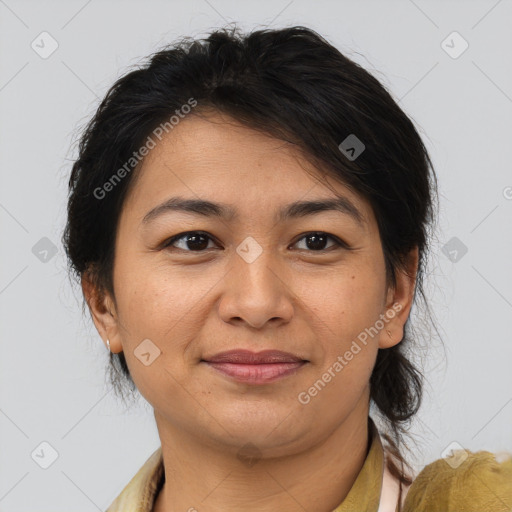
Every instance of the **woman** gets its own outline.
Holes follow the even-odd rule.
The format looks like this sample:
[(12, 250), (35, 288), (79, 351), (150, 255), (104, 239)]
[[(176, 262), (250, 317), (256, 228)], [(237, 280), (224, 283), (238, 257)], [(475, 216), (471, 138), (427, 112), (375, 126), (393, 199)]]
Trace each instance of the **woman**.
[(426, 150), (411, 121), (374, 77), (342, 54), (311, 29), (296, 27), (241, 34), (237, 31), (217, 30), (204, 40), (186, 40), (152, 55), (149, 63), (119, 79), (109, 91), (83, 135), (70, 180), (68, 220), (63, 239), (72, 268), (80, 282), (96, 328), (109, 348), (113, 385), (122, 396), (124, 385), (140, 392), (153, 408), (161, 444), (107, 511), (357, 511), (510, 510), (512, 506), (512, 461), (499, 462), (492, 453), (459, 451), (426, 467), (415, 479), (401, 452), (406, 426), (421, 404), (422, 376), (405, 355), (411, 339), (409, 317), (413, 302), (423, 296), (422, 281), (429, 237), (435, 218), (436, 179)]

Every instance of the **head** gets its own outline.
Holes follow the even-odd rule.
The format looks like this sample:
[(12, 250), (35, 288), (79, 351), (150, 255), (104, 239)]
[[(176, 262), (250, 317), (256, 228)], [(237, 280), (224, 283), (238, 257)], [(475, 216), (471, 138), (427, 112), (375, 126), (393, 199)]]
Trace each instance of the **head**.
[[(434, 220), (435, 177), (427, 151), (410, 119), (375, 78), (310, 29), (295, 27), (278, 30), (260, 30), (246, 35), (222, 29), (201, 40), (188, 39), (153, 54), (145, 65), (123, 76), (110, 89), (83, 134), (69, 184), (68, 220), (63, 239), (72, 271), (80, 283), (95, 326), (103, 340), (110, 339), (111, 380), (117, 392), (138, 389), (163, 420), (195, 433), (207, 432), (212, 442), (239, 447), (249, 441), (278, 455), (305, 448), (372, 403), (388, 425), (392, 441), (398, 446), (405, 425), (421, 404), (422, 376), (406, 355), (415, 345), (410, 324), (410, 308), (423, 296), (422, 283), (430, 229)], [(256, 351), (274, 349), (292, 353), (305, 362), (297, 372), (271, 383), (257, 386), (232, 381), (205, 363), (216, 353), (237, 348)], [(293, 412), (294, 424), (267, 435)]]

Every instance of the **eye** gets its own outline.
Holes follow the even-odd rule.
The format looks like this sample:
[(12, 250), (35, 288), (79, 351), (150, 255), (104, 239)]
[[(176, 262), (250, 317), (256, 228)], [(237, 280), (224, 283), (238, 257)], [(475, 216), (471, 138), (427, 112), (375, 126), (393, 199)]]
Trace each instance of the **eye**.
[(201, 252), (205, 249), (208, 249), (208, 241), (214, 241), (211, 237), (205, 233), (200, 231), (192, 231), (179, 234), (165, 241), (162, 248), (166, 248), (172, 246), (174, 246), (175, 242), (181, 241), (182, 246), (177, 248), (190, 252)]
[[(296, 244), (303, 240), (306, 240), (305, 245), (306, 249), (312, 249), (313, 252), (318, 252), (322, 251), (331, 250), (334, 248), (339, 247), (349, 248), (347, 244), (336, 237), (328, 234), (324, 232), (312, 232), (305, 235), (294, 244)], [(334, 240), (334, 244), (326, 248), (325, 246), (328, 239)]]
[[(170, 238), (163, 243), (162, 248), (174, 247), (187, 252), (202, 252), (213, 247), (208, 247), (208, 243), (214, 240), (207, 233), (200, 231), (191, 231), (189, 232), (181, 233)], [(342, 247), (346, 249), (350, 248), (346, 243), (333, 235), (330, 235), (324, 232), (312, 232), (304, 235), (292, 245), (295, 245), (305, 239), (305, 247), (299, 248), (300, 250), (309, 249), (309, 252), (320, 252), (334, 249), (338, 247)], [(329, 239), (335, 242), (330, 246), (326, 247), (326, 244)], [(176, 244), (177, 242), (181, 243), (181, 248)]]

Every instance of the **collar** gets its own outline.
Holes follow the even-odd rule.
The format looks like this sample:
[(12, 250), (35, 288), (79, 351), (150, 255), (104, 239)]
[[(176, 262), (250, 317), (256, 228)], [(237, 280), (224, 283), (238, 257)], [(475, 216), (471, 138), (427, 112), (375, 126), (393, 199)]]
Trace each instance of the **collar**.
[(379, 433), (371, 417), (369, 417), (368, 422), (369, 436), (371, 445), (364, 463), (355, 481), (348, 494), (340, 505), (333, 510), (333, 512), (377, 512), (379, 508), (379, 502), (381, 494), (383, 474), (384, 474), (384, 452)]

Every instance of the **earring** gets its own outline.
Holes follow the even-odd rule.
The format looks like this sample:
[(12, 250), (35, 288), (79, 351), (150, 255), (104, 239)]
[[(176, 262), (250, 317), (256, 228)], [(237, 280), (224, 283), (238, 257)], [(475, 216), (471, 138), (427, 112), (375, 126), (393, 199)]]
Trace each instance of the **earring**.
[(386, 332), (387, 332), (389, 337), (392, 339), (391, 333), (389, 329), (387, 329)]
[(110, 348), (110, 342), (108, 338), (106, 342), (109, 353), (111, 351)]

